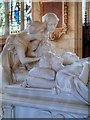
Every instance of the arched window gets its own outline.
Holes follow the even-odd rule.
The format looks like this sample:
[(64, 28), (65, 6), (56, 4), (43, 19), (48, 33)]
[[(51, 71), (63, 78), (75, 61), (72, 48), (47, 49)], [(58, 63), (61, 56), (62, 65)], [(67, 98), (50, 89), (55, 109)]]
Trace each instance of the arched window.
[(0, 2), (0, 36), (4, 35), (5, 31), (5, 7), (4, 2)]
[(9, 0), (9, 2), (0, 2), (0, 36), (11, 34), (15, 34), (26, 28), (27, 24), (31, 22), (30, 21), (32, 20), (32, 11), (31, 13), (32, 9), (32, 0), (24, 0), (24, 2), (23, 2), (16, 0)]
[(84, 24), (85, 20), (85, 16), (86, 4), (86, 0), (83, 0), (82, 3), (82, 24)]

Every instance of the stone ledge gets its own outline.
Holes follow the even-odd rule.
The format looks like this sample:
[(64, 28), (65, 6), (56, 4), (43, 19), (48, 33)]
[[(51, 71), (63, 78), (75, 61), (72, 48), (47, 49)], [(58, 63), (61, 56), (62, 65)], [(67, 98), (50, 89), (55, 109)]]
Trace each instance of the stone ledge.
[(49, 101), (62, 102), (63, 100), (63, 104), (64, 103), (68, 102), (66, 103), (78, 104), (83, 104), (80, 100), (71, 94), (69, 93), (63, 93), (57, 94), (53, 93), (56, 92), (52, 89), (46, 89), (32, 88), (24, 88), (19, 85), (15, 84), (11, 85), (7, 85), (5, 88), (5, 91), (4, 92), (9, 95), (12, 95), (13, 97), (13, 95), (21, 97), (26, 97), (31, 98), (31, 97), (35, 99), (48, 100)]
[(12, 105), (18, 106), (29, 107), (41, 109), (53, 111), (57, 111), (62, 112), (74, 114), (84, 115), (88, 116), (88, 108), (89, 110), (88, 106), (86, 105), (73, 104), (63, 103), (63, 100), (60, 104), (60, 102), (50, 101), (37, 99), (29, 98), (26, 97), (26, 98), (23, 97), (11, 96), (3, 94), (2, 97), (0, 94), (0, 102), (2, 101), (3, 104)]

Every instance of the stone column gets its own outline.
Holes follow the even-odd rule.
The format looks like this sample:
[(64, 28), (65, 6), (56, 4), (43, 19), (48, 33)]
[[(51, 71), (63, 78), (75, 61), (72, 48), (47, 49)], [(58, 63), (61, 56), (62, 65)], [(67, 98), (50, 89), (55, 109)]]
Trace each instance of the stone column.
[(32, 19), (35, 21), (41, 21), (40, 8), (40, 3), (38, 2), (33, 2), (32, 5)]
[(82, 57), (82, 2), (75, 2), (75, 12), (74, 15), (75, 13), (74, 19), (75, 17), (75, 52), (81, 59)]

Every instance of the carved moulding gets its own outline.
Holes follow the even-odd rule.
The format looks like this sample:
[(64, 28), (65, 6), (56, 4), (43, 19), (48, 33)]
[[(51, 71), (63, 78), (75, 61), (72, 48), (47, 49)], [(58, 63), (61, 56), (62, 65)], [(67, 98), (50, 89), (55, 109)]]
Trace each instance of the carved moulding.
[[(51, 2), (52, 1), (48, 2), (44, 2), (46, 1), (40, 2), (42, 1), (39, 2), (40, 8), (40, 18), (42, 22), (42, 16), (48, 12), (54, 12), (58, 17), (61, 22), (60, 21), (60, 25), (58, 25), (53, 34), (52, 32), (49, 36), (50, 41), (51, 40), (55, 40), (59, 39), (62, 35), (67, 33), (68, 25), (67, 27), (68, 21), (68, 11), (67, 2), (66, 2), (63, 0), (61, 1), (63, 2), (55, 2), (54, 1), (54, 0)], [(57, 4), (60, 5), (60, 9), (58, 9)], [(51, 3), (52, 5), (51, 6), (53, 7), (50, 7), (50, 5)], [(61, 13), (59, 16), (59, 11)], [(44, 5), (47, 3), (47, 6)], [(55, 4), (55, 3), (56, 3), (56, 7)], [(47, 8), (46, 10), (44, 9)]]

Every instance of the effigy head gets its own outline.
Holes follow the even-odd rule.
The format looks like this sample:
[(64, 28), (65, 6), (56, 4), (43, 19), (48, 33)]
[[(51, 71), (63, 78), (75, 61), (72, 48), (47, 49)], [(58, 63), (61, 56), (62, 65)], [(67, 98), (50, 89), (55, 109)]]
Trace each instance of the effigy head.
[(67, 65), (72, 64), (75, 62), (79, 61), (79, 57), (74, 53), (70, 52), (65, 52), (62, 56), (63, 60), (64, 58), (63, 64)]
[(40, 31), (41, 30), (45, 30), (46, 27), (44, 23), (37, 21), (32, 21), (30, 24), (29, 28), (29, 32), (30, 34), (34, 34)]
[(30, 24), (29, 28), (29, 32), (32, 36), (33, 34), (33, 38), (38, 40), (39, 38), (39, 40), (44, 38), (45, 34), (46, 26), (44, 23), (37, 21), (32, 21)]
[(42, 18), (42, 22), (45, 23), (46, 23), (48, 33), (49, 32), (50, 33), (54, 32), (55, 29), (58, 23), (59, 19), (56, 14), (52, 13), (46, 13)]

